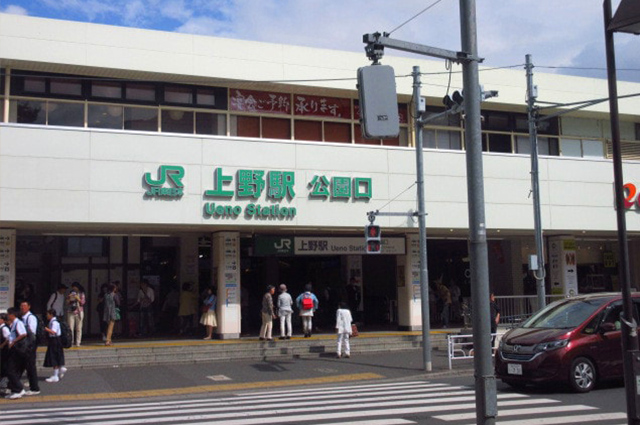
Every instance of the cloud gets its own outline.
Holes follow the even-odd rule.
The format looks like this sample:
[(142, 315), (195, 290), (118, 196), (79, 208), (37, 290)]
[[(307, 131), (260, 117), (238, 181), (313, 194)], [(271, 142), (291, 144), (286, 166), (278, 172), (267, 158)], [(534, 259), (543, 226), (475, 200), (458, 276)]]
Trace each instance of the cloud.
[(0, 11), (3, 13), (18, 15), (29, 15), (28, 11), (24, 8), (20, 6), (14, 5), (8, 5), (8, 6), (1, 10)]

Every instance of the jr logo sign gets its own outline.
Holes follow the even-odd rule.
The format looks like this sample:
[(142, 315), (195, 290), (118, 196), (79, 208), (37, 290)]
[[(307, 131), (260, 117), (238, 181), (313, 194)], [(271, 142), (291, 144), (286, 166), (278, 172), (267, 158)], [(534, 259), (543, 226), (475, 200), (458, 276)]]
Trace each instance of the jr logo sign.
[[(145, 193), (146, 196), (151, 197), (157, 197), (178, 198), (183, 196), (184, 192), (184, 184), (181, 182), (185, 174), (184, 167), (180, 166), (166, 165), (160, 165), (158, 172), (158, 179), (154, 179), (151, 175), (151, 173), (144, 173), (144, 182), (149, 188)], [(164, 187), (168, 180), (171, 186), (172, 187)]]

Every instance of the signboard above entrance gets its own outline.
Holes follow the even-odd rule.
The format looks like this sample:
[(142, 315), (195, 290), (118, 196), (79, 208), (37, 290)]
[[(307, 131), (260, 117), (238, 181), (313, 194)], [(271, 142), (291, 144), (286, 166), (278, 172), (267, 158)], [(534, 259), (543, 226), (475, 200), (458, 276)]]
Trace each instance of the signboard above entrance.
[[(365, 245), (361, 237), (324, 237), (320, 236), (310, 237), (263, 236), (256, 236), (254, 240), (254, 256), (265, 256), (276, 255), (281, 256), (304, 255), (350, 255), (365, 254)], [(382, 250), (381, 254), (398, 255), (405, 255), (405, 239), (401, 237), (395, 238), (385, 238), (382, 242)]]

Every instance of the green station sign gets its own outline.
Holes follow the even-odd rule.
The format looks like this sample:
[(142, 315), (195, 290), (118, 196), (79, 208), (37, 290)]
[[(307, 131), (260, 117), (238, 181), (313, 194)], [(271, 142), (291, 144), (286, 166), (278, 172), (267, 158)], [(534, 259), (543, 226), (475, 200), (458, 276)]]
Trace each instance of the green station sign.
[[(296, 207), (281, 203), (293, 201), (297, 195), (295, 191), (296, 176), (295, 171), (254, 169), (238, 169), (235, 174), (225, 174), (223, 167), (216, 167), (213, 172), (213, 188), (204, 191), (203, 196), (204, 203), (203, 210), (205, 216), (216, 219), (233, 219), (243, 216), (248, 219), (293, 219), (297, 213)], [(368, 177), (314, 175), (306, 185), (308, 199), (316, 199), (369, 201), (373, 195), (372, 179)], [(158, 170), (157, 177), (148, 172), (143, 175), (145, 190), (144, 195), (145, 199), (180, 200), (184, 194), (185, 187), (183, 181), (186, 175), (185, 167), (178, 165), (161, 165)], [(266, 205), (255, 202), (264, 196)], [(233, 204), (234, 199), (236, 202), (247, 200), (246, 204)]]

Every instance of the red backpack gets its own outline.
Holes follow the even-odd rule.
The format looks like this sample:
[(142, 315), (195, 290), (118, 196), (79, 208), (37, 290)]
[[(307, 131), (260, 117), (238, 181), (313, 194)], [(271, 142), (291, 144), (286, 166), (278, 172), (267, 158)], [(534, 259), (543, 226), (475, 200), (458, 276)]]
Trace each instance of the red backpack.
[(307, 294), (305, 294), (303, 295), (302, 304), (302, 309), (305, 310), (309, 310), (314, 308), (314, 305), (312, 296)]

